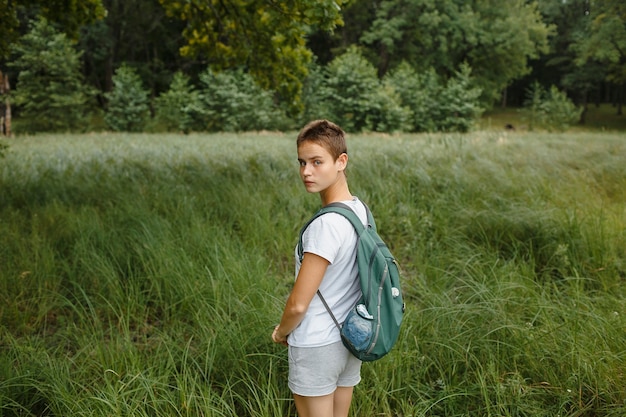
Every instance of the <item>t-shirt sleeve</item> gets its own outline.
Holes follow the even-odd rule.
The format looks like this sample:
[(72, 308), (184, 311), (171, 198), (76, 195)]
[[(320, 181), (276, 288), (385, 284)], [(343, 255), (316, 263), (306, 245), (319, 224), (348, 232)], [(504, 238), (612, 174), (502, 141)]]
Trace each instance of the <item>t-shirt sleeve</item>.
[(351, 230), (352, 226), (342, 215), (335, 213), (327, 213), (317, 218), (308, 226), (303, 235), (303, 252), (312, 253), (326, 259), (331, 265), (335, 260), (347, 233)]

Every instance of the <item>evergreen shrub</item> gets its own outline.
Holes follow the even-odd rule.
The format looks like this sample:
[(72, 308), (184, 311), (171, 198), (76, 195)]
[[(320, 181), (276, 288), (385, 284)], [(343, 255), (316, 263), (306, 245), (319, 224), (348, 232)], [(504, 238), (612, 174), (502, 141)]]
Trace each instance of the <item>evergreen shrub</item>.
[(385, 83), (392, 86), (399, 94), (402, 104), (406, 106), (410, 109), (410, 125), (409, 130), (415, 132), (428, 132), (437, 130), (436, 120), (439, 118), (438, 113), (438, 107), (435, 102), (441, 91), (441, 87), (437, 75), (433, 69), (420, 73), (418, 73), (409, 63), (403, 62), (385, 77)]
[(141, 79), (134, 69), (124, 64), (116, 72), (113, 77), (113, 90), (105, 95), (108, 100), (108, 104), (105, 116), (105, 121), (108, 127), (114, 131), (141, 132), (145, 128), (149, 115), (149, 93), (143, 88)]
[(307, 77), (303, 85), (302, 95), (303, 109), (299, 119), (299, 125), (301, 126), (312, 120), (321, 119), (334, 119), (332, 112), (327, 103), (332, 96), (332, 94), (326, 85), (326, 77), (325, 68), (315, 61), (310, 64)]
[(94, 91), (84, 83), (81, 71), (80, 53), (75, 50), (71, 42), (65, 35), (55, 30), (44, 18), (31, 23), (29, 31), (14, 48), (16, 59), (8, 65), (19, 72), (17, 83), (13, 98), (22, 120), (21, 126), (28, 132), (44, 132), (84, 130), (88, 123), (88, 116), (93, 107)]
[(572, 125), (579, 121), (582, 109), (578, 107), (569, 99), (565, 93), (560, 91), (556, 86), (551, 86), (548, 91), (536, 81), (526, 90), (526, 99), (522, 110), (529, 129), (541, 128), (551, 131), (565, 131)]
[(217, 73), (209, 69), (200, 75), (201, 86), (200, 95), (205, 130), (213, 131), (226, 131), (230, 132), (264, 130), (279, 130), (288, 124), (287, 119), (283, 112), (274, 105), (272, 93), (263, 89), (257, 85), (251, 76), (241, 70), (234, 70)]
[(162, 122), (168, 130), (179, 131), (187, 133), (194, 130), (202, 130), (203, 128), (201, 121), (203, 110), (199, 92), (191, 85), (189, 77), (185, 75), (181, 72), (177, 72), (174, 76), (168, 91), (164, 92), (155, 100), (156, 116), (157, 121)]
[(471, 77), (471, 68), (467, 65), (463, 65), (457, 73), (445, 83), (432, 68), (420, 74), (408, 63), (404, 62), (385, 77), (385, 82), (393, 87), (399, 94), (402, 104), (410, 109), (411, 114), (410, 118), (411, 124), (409, 130), (415, 132), (468, 132), (483, 111), (480, 105), (481, 89), (474, 87)]
[(328, 108), (331, 118), (346, 130), (351, 132), (370, 131), (390, 132), (400, 130), (405, 130), (410, 112), (400, 104), (400, 98), (393, 89), (383, 85), (380, 81), (375, 68), (362, 54), (356, 47), (351, 47), (343, 54), (333, 60), (326, 68), (326, 75), (323, 89), (319, 92), (322, 96), (324, 106)]
[(473, 86), (471, 75), (471, 69), (468, 64), (463, 64), (452, 78), (448, 80), (445, 87), (437, 98), (438, 106), (441, 117), (437, 122), (440, 131), (445, 131), (466, 132), (470, 130), (483, 111), (480, 105), (481, 89)]

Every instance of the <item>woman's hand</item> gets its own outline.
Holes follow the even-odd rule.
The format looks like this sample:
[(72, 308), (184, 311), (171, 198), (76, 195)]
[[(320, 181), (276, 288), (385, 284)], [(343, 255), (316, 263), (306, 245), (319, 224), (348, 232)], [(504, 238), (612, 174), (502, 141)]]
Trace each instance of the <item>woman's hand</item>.
[(275, 343), (279, 343), (285, 346), (288, 346), (287, 340), (287, 336), (280, 333), (279, 330), (280, 325), (277, 325), (274, 329), (273, 333), (272, 334), (272, 339)]

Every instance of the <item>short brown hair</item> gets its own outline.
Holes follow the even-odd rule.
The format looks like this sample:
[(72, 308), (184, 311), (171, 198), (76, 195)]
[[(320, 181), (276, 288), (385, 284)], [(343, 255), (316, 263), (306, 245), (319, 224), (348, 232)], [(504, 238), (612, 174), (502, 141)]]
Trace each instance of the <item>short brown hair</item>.
[(297, 139), (297, 146), (299, 146), (303, 143), (309, 141), (313, 142), (325, 148), (333, 157), (335, 161), (343, 153), (347, 153), (347, 146), (345, 138), (345, 132), (337, 125), (327, 120), (314, 120), (305, 125), (299, 133)]

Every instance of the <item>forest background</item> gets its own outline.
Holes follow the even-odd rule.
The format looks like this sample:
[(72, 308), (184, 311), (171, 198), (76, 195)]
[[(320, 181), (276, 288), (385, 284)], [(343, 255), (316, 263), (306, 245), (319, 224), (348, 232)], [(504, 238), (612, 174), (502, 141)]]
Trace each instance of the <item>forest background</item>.
[(525, 107), (524, 127), (560, 129), (586, 121), (588, 104), (610, 103), (614, 115), (621, 115), (626, 77), (626, 7), (620, 0), (462, 1), (453, 0), (251, 1), (98, 0), (78, 1), (0, 0), (0, 69), (3, 74), (3, 130), (16, 132), (117, 130), (122, 131), (231, 131), (295, 129), (310, 118), (326, 117), (337, 121), (349, 131), (467, 131), (484, 112), (503, 107)]
[(319, 207), (319, 197), (304, 193), (298, 177), (292, 131), (311, 118), (330, 117), (350, 131), (350, 189), (372, 208), (383, 236), (400, 262), (407, 310), (398, 344), (386, 358), (363, 367), (363, 382), (356, 388), (351, 416), (623, 417), (626, 413), (626, 154), (621, 109), (624, 87), (625, 7), (619, 0), (469, 1), (200, 1), (0, 0), (0, 56), (3, 132), (12, 136), (0, 139), (0, 416), (295, 416), (295, 408), (286, 382), (287, 352), (269, 337), (293, 283), (293, 250), (300, 226)]

